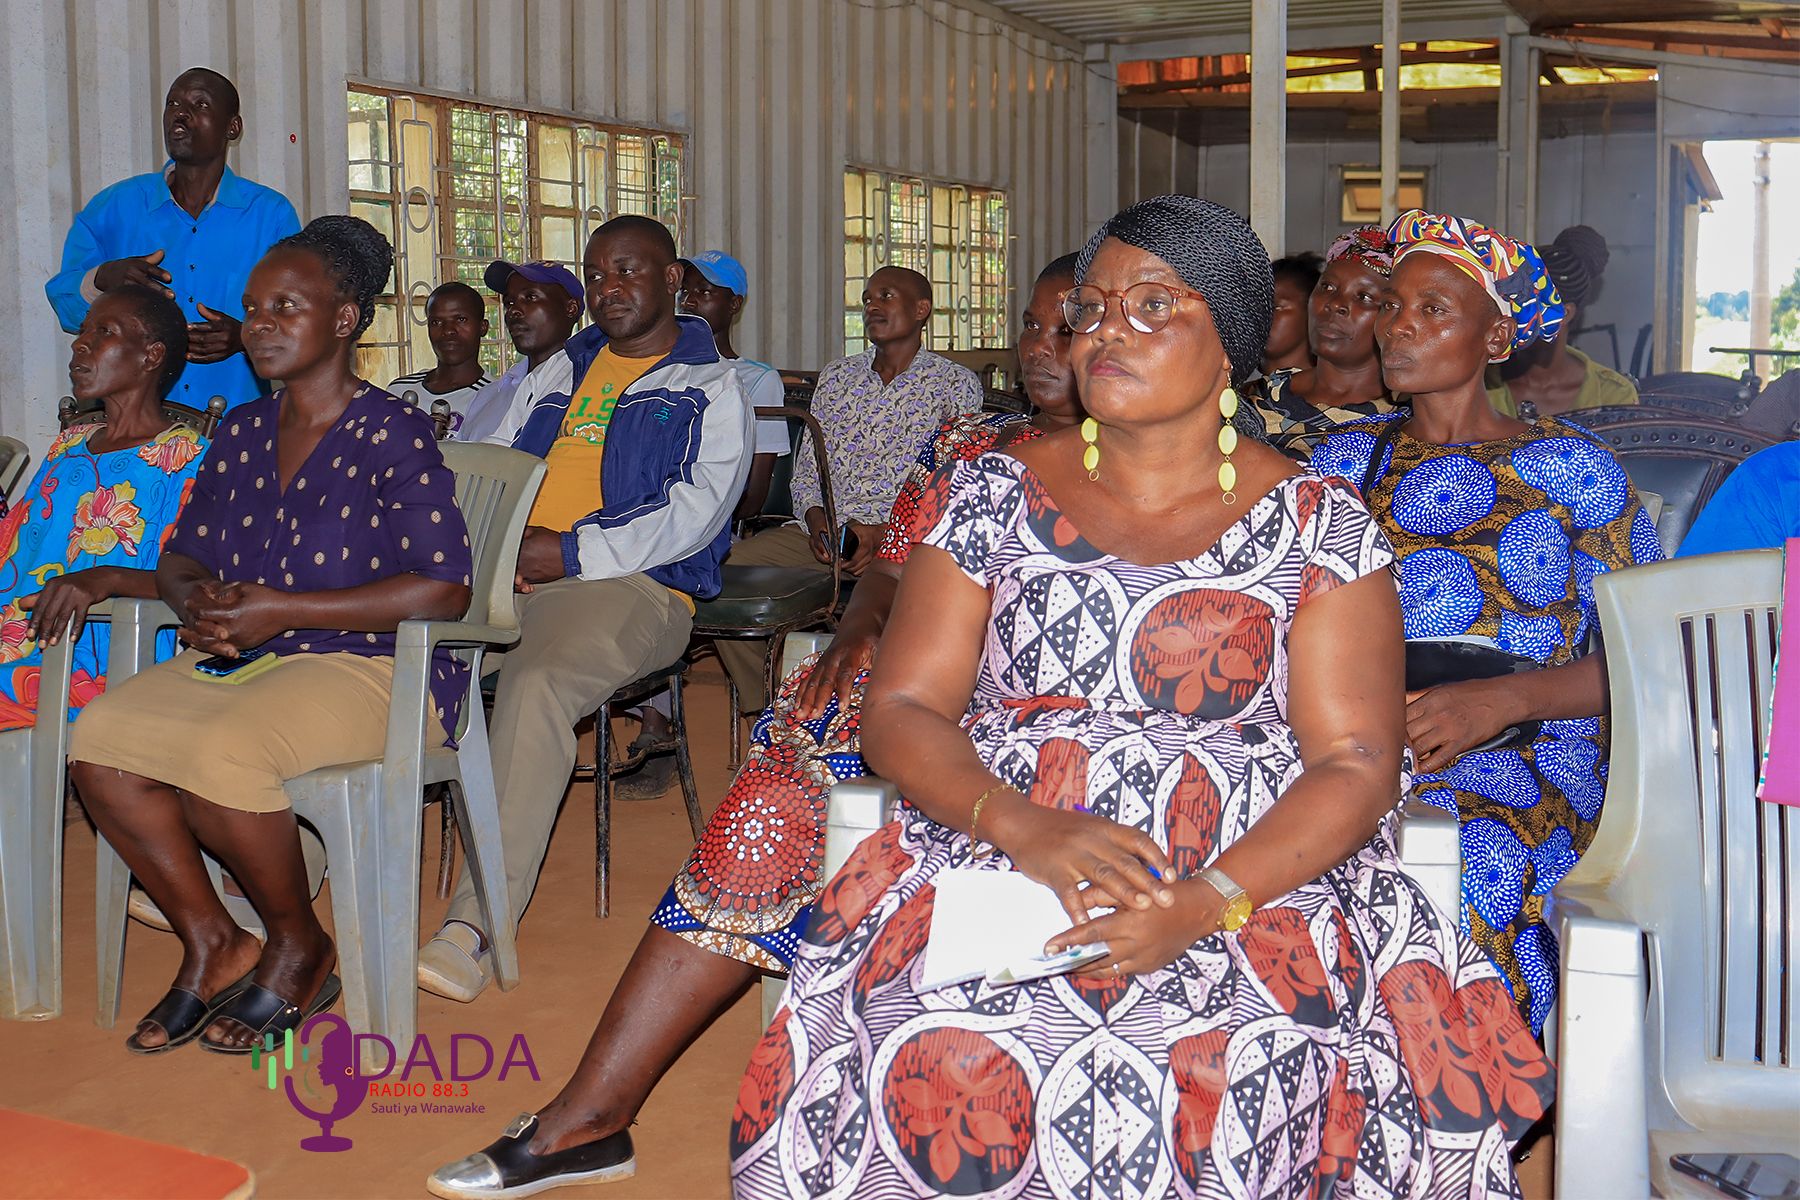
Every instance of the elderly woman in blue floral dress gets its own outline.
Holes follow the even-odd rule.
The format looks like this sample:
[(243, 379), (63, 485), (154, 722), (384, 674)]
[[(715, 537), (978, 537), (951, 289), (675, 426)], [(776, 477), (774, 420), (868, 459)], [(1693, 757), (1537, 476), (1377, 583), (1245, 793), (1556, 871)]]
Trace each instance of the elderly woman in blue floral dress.
[[(181, 374), (186, 358), (185, 316), (173, 301), (144, 287), (127, 286), (107, 292), (89, 309), (71, 347), (71, 391), (79, 402), (102, 401), (106, 418), (67, 428), (53, 441), (38, 472), (0, 520), (0, 730), (32, 726), (39, 706), (43, 649), (66, 635), (76, 639), (68, 704), (70, 718), (104, 689), (109, 643), (107, 625), (85, 623), (90, 606), (110, 596), (154, 597), (153, 573), (180, 508), (190, 493), (205, 439), (193, 430), (173, 424), (162, 414), (161, 400)], [(175, 648), (172, 635), (160, 649), (166, 658)]]
[[(1593, 579), (1602, 573), (1663, 558), (1654, 526), (1611, 449), (1581, 429), (1550, 416), (1528, 423), (1495, 411), (1483, 387), (1483, 371), (1525, 343), (1555, 336), (1564, 308), (1537, 252), (1470, 221), (1413, 211), (1394, 224), (1395, 265), (1376, 328), (1388, 387), (1412, 394), (1412, 413), (1347, 424), (1314, 454), (1314, 466), (1361, 484), (1399, 558), (1407, 639), (1484, 646), (1531, 668), (1493, 678), (1447, 682), (1409, 695), (1408, 739), (1418, 757), (1417, 794), (1461, 816), (1466, 925), (1503, 974), (1534, 1030), (1541, 1029), (1556, 994), (1559, 952), (1544, 915), (1545, 897), (1591, 843), (1600, 817), (1607, 761), (1606, 688), (1601, 656), (1582, 652), (1595, 623)], [(1520, 731), (1506, 745), (1484, 748), (1507, 729)]]

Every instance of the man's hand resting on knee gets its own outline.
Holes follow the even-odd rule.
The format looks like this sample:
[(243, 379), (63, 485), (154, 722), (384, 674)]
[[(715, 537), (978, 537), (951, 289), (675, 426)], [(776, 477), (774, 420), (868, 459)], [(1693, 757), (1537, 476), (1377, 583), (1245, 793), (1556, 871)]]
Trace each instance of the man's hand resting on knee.
[(561, 533), (544, 527), (529, 526), (524, 530), (515, 576), (515, 592), (529, 594), (535, 590), (533, 585), (548, 582), (565, 577)]

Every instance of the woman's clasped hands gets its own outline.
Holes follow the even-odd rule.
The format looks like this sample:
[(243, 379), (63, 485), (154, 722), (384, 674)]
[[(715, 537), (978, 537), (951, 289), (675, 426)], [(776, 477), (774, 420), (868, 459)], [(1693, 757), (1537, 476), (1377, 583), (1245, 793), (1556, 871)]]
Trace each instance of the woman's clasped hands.
[(182, 641), (191, 647), (220, 657), (237, 658), (240, 650), (251, 649), (294, 626), (290, 611), (294, 595), (256, 583), (201, 580), (192, 587), (186, 598), (187, 623), (177, 632)]
[[(1171, 881), (1172, 867), (1162, 848), (1144, 832), (1082, 809), (1070, 810), (1037, 805), (1009, 788), (993, 795), (980, 812), (977, 837), (1003, 851), (1019, 871), (1054, 890), (1075, 925), (1046, 944), (1045, 954), (1055, 954), (1073, 946), (1105, 942), (1111, 953), (1073, 973), (1095, 978), (1147, 973), (1167, 966), (1195, 943), (1218, 930), (1222, 899), (1215, 890), (1197, 881)], [(1093, 917), (1096, 909), (1112, 910)]]

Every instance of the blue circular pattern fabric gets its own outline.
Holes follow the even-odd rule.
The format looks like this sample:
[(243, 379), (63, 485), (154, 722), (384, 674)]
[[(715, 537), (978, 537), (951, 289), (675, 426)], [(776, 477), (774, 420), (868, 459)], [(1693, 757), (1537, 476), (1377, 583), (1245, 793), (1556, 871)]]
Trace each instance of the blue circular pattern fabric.
[(1604, 794), (1604, 782), (1600, 773), (1602, 756), (1599, 747), (1584, 737), (1552, 738), (1535, 746), (1533, 757), (1537, 770), (1567, 798), (1578, 816), (1585, 821), (1598, 818)]
[(1531, 864), (1527, 849), (1509, 827), (1497, 820), (1485, 817), (1466, 821), (1460, 831), (1465, 899), (1490, 927), (1505, 928), (1518, 913), (1523, 900), (1527, 870)]
[(1513, 808), (1530, 808), (1541, 798), (1538, 781), (1519, 753), (1510, 749), (1466, 754), (1447, 771), (1441, 773), (1441, 778), (1450, 786), (1458, 790), (1472, 792)]
[(1663, 555), (1662, 547), (1657, 529), (1646, 511), (1640, 508), (1634, 517), (1630, 535), (1632, 550), (1635, 558), (1640, 562), (1658, 561)]
[(1521, 513), (1506, 524), (1499, 537), (1497, 549), (1498, 568), (1502, 583), (1513, 596), (1526, 604), (1541, 608), (1567, 597), (1570, 574), (1570, 548), (1568, 536), (1559, 522), (1547, 512), (1539, 510)]
[(1492, 511), (1496, 495), (1495, 479), (1489, 469), (1473, 459), (1462, 455), (1449, 455), (1429, 461), (1406, 473), (1394, 491), (1392, 506), (1393, 520), (1408, 532), (1428, 536), (1458, 533), (1485, 517)]
[(1530, 657), (1542, 662), (1546, 661), (1563, 646), (1562, 625), (1556, 618), (1546, 615), (1521, 615), (1508, 610), (1501, 613), (1499, 635), (1496, 639), (1501, 649), (1513, 654)]
[(1619, 518), (1631, 493), (1628, 476), (1607, 447), (1582, 436), (1545, 438), (1512, 454), (1513, 467), (1525, 482), (1542, 491), (1551, 501), (1570, 509), (1576, 527), (1594, 530)]
[(1466, 557), (1452, 550), (1425, 549), (1416, 551), (1402, 559), (1399, 593), (1405, 619), (1405, 632), (1408, 639), (1451, 637), (1466, 633), (1480, 614), (1482, 602), (1478, 576)]
[[(1664, 557), (1654, 527), (1642, 511), (1628, 478), (1607, 447), (1561, 419), (1544, 417), (1512, 437), (1488, 443), (1442, 446), (1415, 440), (1402, 429), (1392, 441), (1391, 457), (1365, 498), (1400, 557), (1400, 594), (1408, 638), (1478, 637), (1551, 668), (1570, 664), (1595, 624), (1594, 579), (1606, 572)], [(1545, 895), (1590, 845), (1602, 813), (1608, 732), (1602, 717), (1586, 716), (1545, 721), (1531, 746), (1464, 755), (1439, 771), (1414, 775), (1413, 796), (1457, 813), (1465, 829), (1465, 921), (1472, 936), (1504, 974), (1514, 997), (1540, 1028), (1558, 986), (1554, 942), (1545, 923)], [(1313, 460), (1356, 481), (1385, 422), (1370, 419), (1344, 426), (1320, 447)]]

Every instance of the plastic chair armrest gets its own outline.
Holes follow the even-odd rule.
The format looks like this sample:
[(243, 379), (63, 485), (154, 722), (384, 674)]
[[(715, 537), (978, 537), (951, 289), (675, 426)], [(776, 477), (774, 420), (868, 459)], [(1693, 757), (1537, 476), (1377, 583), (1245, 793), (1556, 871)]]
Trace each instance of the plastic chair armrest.
[(1427, 802), (1411, 801), (1403, 805), (1398, 830), (1398, 855), (1403, 871), (1424, 889), (1444, 917), (1455, 923), (1461, 911), (1461, 866), (1459, 821), (1456, 816)]
[(461, 621), (428, 621), (414, 620), (402, 622), (398, 627), (396, 640), (397, 666), (399, 652), (406, 650), (423, 650), (428, 652), (445, 643), (455, 646), (497, 645), (511, 645), (519, 640), (519, 630)]
[(855, 849), (867, 836), (889, 822), (900, 798), (899, 789), (890, 782), (871, 776), (838, 782), (832, 787), (828, 806), (824, 858), (824, 879), (833, 877)]
[(1597, 1195), (1643, 1197), (1649, 1194), (1649, 1144), (1646, 1099), (1646, 979), (1642, 932), (1605, 894), (1584, 888), (1561, 888), (1555, 894), (1563, 957), (1559, 1010), (1556, 1193), (1567, 1196)]

